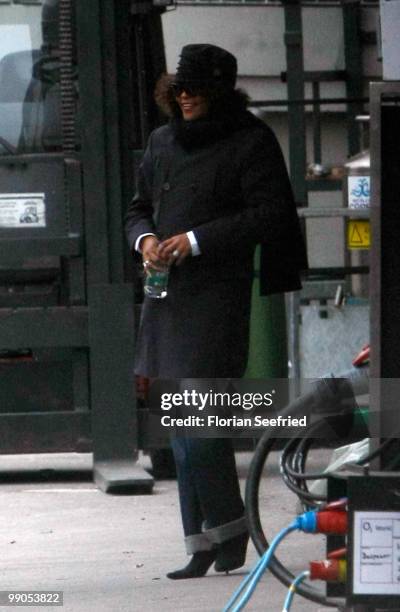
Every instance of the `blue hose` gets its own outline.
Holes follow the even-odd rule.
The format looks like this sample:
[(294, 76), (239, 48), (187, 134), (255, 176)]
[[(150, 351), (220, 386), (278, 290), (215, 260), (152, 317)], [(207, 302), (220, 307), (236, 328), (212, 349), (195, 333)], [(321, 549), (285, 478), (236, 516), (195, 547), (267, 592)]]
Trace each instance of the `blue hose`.
[(291, 607), (291, 606), (297, 586), (305, 579), (310, 575), (310, 571), (304, 571), (298, 575), (293, 581), (290, 586), (285, 600), (284, 605), (282, 612), (289, 612)]
[[(297, 518), (288, 526), (279, 532), (272, 541), (268, 549), (259, 560), (255, 566), (242, 582), (224, 608), (222, 612), (238, 612), (244, 608), (244, 607), (250, 599), (262, 575), (268, 567), (270, 561), (278, 544), (285, 538), (287, 534), (299, 528), (299, 522)], [(237, 604), (236, 603), (239, 597), (243, 592), (246, 587), (248, 587)]]

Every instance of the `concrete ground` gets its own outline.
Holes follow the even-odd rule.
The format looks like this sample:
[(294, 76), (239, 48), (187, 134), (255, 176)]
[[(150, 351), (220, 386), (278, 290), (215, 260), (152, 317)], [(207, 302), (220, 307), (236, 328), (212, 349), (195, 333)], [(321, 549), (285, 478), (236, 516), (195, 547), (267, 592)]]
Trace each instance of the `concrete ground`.
[[(152, 495), (108, 495), (98, 490), (91, 480), (91, 455), (35, 455), (1, 456), (0, 461), (1, 520), (0, 525), (0, 591), (11, 590), (64, 591), (64, 608), (50, 606), (45, 608), (21, 606), (27, 610), (42, 609), (69, 612), (167, 612), (171, 611), (204, 612), (220, 611), (257, 558), (254, 546), (250, 545), (246, 567), (227, 576), (217, 574), (211, 569), (205, 578), (171, 582), (165, 576), (166, 572), (183, 566), (187, 561), (183, 546), (175, 480), (157, 481)], [(272, 464), (261, 491), (265, 528), (270, 538), (294, 517), (296, 499), (281, 482), (276, 466)], [(324, 558), (324, 543), (322, 537), (293, 534), (281, 545), (280, 556), (295, 574), (307, 568), (307, 560)], [(270, 574), (266, 574), (246, 608), (253, 611), (278, 612), (282, 610), (286, 589)], [(292, 609), (296, 612), (316, 612), (328, 609), (296, 596)], [(239, 453), (236, 458), (243, 487), (251, 453)], [(140, 461), (145, 467), (150, 465), (147, 456)]]

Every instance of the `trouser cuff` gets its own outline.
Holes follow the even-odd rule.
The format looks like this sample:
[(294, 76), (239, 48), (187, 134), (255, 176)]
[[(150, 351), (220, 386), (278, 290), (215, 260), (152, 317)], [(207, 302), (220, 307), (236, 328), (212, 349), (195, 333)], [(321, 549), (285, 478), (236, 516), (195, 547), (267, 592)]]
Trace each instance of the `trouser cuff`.
[(186, 554), (194, 554), (195, 552), (211, 550), (215, 546), (244, 533), (248, 532), (247, 522), (244, 516), (243, 517), (210, 529), (203, 529), (202, 533), (192, 535), (185, 537)]
[(193, 554), (200, 551), (206, 551), (211, 550), (214, 546), (213, 542), (208, 538), (206, 534), (200, 533), (201, 534), (196, 534), (185, 537), (185, 545), (187, 554)]
[(213, 544), (220, 544), (225, 541), (229, 540), (244, 533), (247, 533), (248, 529), (246, 519), (243, 515), (243, 517), (216, 527), (209, 529), (204, 530), (203, 534), (204, 533)]

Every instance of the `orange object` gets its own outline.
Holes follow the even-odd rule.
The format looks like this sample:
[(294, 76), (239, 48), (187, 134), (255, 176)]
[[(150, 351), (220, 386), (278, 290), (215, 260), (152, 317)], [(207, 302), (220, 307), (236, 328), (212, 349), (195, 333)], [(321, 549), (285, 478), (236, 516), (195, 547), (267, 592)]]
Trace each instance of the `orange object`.
[(348, 500), (347, 498), (343, 498), (327, 503), (325, 507), (324, 505), (323, 511), (330, 510), (345, 510), (347, 506)]
[(347, 553), (347, 548), (345, 547), (338, 549), (329, 553), (328, 554), (328, 559), (340, 559), (346, 557)]
[(347, 561), (343, 559), (328, 559), (320, 561), (313, 561), (309, 563), (310, 571), (310, 580), (321, 580), (329, 582), (340, 582), (342, 583), (346, 581), (347, 571)]
[(367, 344), (361, 350), (358, 354), (353, 360), (352, 362), (353, 366), (358, 367), (360, 367), (364, 365), (369, 361), (370, 357), (370, 346), (371, 345)]
[(333, 534), (342, 535), (347, 534), (348, 525), (348, 521), (347, 512), (335, 510), (329, 511), (322, 511), (318, 512), (316, 517), (317, 525), (317, 533)]

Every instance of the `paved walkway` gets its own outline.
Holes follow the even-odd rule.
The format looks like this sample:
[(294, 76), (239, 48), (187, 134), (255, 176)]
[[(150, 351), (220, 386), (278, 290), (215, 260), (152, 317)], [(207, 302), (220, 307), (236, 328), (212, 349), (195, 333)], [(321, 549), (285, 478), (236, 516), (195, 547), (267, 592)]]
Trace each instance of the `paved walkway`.
[[(168, 612), (172, 611), (203, 612), (220, 611), (242, 579), (246, 572), (239, 570), (227, 576), (216, 574), (212, 569), (205, 578), (174, 582), (165, 577), (166, 571), (178, 568), (188, 562), (183, 547), (175, 481), (157, 481), (152, 495), (107, 495), (95, 488), (91, 478), (91, 455), (50, 455), (0, 456), (1, 521), (0, 526), (0, 590), (59, 590), (64, 592), (64, 608), (54, 606), (43, 608), (33, 606), (19, 608), (32, 611), (41, 609), (67, 612)], [(270, 525), (270, 537), (290, 521), (295, 512), (295, 499), (282, 484), (276, 469), (272, 469), (263, 489), (266, 520)], [(297, 573), (306, 568), (306, 560), (324, 557), (324, 546), (320, 537), (292, 535), (282, 545), (282, 559), (289, 563), (293, 572)], [(262, 581), (246, 610), (257, 612), (281, 612), (286, 590), (270, 573)], [(313, 612), (329, 610), (297, 597), (292, 608), (294, 612)], [(250, 458), (250, 453), (239, 453), (238, 460), (242, 486)], [(250, 569), (258, 556), (251, 546), (246, 567)], [(149, 466), (148, 458), (144, 457), (141, 464)]]

